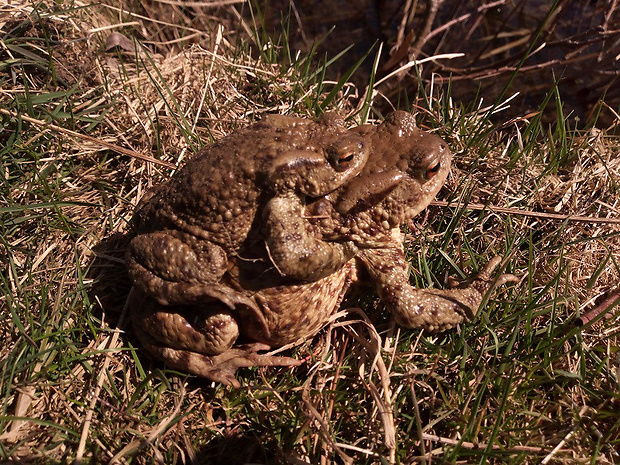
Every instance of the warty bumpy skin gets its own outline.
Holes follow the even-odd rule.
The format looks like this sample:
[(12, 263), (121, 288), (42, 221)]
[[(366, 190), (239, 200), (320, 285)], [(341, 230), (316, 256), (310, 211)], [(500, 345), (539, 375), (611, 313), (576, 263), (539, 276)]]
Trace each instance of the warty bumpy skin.
[[(235, 372), (238, 368), (247, 366), (298, 365), (298, 360), (257, 353), (263, 350), (308, 339), (321, 329), (340, 305), (349, 287), (363, 276), (375, 286), (385, 306), (401, 326), (437, 331), (445, 330), (474, 317), (483, 298), (493, 287), (517, 279), (511, 275), (501, 275), (494, 280), (490, 276), (501, 260), (496, 257), (477, 275), (451, 289), (416, 289), (408, 282), (409, 264), (405, 258), (400, 225), (405, 224), (428, 205), (443, 185), (449, 172), (452, 154), (443, 140), (418, 128), (412, 114), (396, 111), (377, 126), (365, 125), (348, 131), (350, 139), (361, 138), (370, 155), (358, 174), (325, 195), (317, 198), (304, 198), (292, 192), (269, 197), (261, 214), (258, 230), (262, 236), (241, 254), (227, 254), (227, 268), (205, 294), (197, 297), (188, 284), (184, 303), (178, 295), (172, 303), (166, 300), (167, 288), (160, 293), (139, 289), (135, 300), (134, 327), (143, 344), (153, 355), (174, 367), (238, 388)], [(292, 268), (292, 263), (305, 271), (302, 278), (288, 275), (282, 270)], [(325, 248), (315, 247), (310, 254), (308, 244), (326, 244)], [(273, 254), (288, 258), (279, 261), (273, 260)], [(166, 261), (175, 264), (175, 256)]]

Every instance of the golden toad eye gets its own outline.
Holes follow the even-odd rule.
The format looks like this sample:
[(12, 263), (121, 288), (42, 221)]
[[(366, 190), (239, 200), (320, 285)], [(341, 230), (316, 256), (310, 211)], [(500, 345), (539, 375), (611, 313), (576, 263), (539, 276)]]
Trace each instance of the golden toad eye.
[(424, 175), (425, 179), (429, 180), (431, 179), (440, 171), (441, 167), (441, 161), (437, 160), (428, 166)]
[(341, 154), (333, 153), (334, 156), (332, 164), (335, 170), (339, 172), (347, 170), (355, 161), (355, 150), (350, 150)]
[(326, 149), (326, 157), (331, 166), (337, 171), (340, 172), (354, 168), (362, 162), (366, 155), (363, 142), (345, 139), (336, 142)]
[(341, 165), (346, 165), (353, 161), (354, 157), (354, 153), (352, 152), (348, 152), (340, 157), (338, 160), (338, 164)]

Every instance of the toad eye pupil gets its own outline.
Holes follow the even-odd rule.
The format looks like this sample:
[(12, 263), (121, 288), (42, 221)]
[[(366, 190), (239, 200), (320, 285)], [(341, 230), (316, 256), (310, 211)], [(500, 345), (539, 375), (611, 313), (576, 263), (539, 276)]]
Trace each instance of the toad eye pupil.
[(343, 156), (339, 159), (339, 163), (347, 163), (353, 160), (354, 157), (352, 153), (350, 153)]
[(441, 163), (440, 162), (436, 162), (436, 163), (430, 166), (427, 170), (425, 174), (426, 179), (430, 179), (434, 177), (437, 174), (441, 167)]

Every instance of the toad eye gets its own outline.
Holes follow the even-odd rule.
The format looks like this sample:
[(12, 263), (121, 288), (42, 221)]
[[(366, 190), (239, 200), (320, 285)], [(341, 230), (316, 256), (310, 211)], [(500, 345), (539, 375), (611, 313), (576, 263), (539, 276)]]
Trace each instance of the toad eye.
[(345, 168), (354, 160), (355, 155), (354, 151), (350, 151), (338, 157), (337, 164), (338, 166), (344, 169)]
[(424, 178), (428, 180), (432, 179), (440, 170), (441, 168), (441, 162), (438, 160), (436, 160), (428, 166), (424, 174)]
[(362, 141), (357, 141), (353, 142), (349, 140), (343, 140), (332, 144), (327, 150), (326, 157), (331, 166), (338, 172), (349, 170), (361, 165), (364, 160), (367, 153), (365, 146)]
[(340, 150), (334, 151), (329, 155), (330, 163), (334, 169), (339, 172), (344, 171), (350, 168), (356, 161), (356, 157), (357, 151), (354, 149), (348, 149), (346, 150)]

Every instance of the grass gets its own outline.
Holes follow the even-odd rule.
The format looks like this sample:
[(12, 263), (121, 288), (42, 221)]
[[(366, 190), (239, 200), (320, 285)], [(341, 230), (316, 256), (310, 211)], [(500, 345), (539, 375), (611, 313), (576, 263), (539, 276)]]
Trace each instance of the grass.
[[(343, 80), (333, 83), (322, 81), (323, 68), (283, 47), (267, 47), (259, 33), (245, 40), (223, 28), (218, 40), (209, 32), (139, 18), (125, 9), (124, 22), (137, 21), (168, 39), (197, 33), (213, 48), (188, 47), (178, 54), (147, 46), (104, 52), (102, 47), (110, 31), (132, 32), (119, 26), (113, 7), (75, 4), (57, 11), (36, 3), (6, 8), (9, 20), (0, 24), (0, 158), (2, 165), (0, 204), (1, 309), (0, 454), (2, 461), (150, 463), (330, 463), (619, 463), (620, 442), (620, 317), (614, 306), (587, 322), (586, 314), (606, 297), (618, 295), (620, 243), (617, 217), (620, 141), (613, 131), (574, 129), (563, 112), (561, 93), (553, 85), (539, 110), (551, 102), (557, 110), (556, 123), (548, 127), (537, 114), (501, 124), (484, 109), (455, 107), (447, 87), (435, 87), (410, 104), (419, 108), (420, 123), (442, 134), (456, 154), (456, 166), (439, 198), (451, 205), (429, 207), (428, 218), (417, 218), (407, 237), (412, 282), (419, 286), (442, 286), (447, 275), (467, 277), (493, 255), (507, 256), (506, 268), (522, 280), (494, 294), (473, 322), (439, 335), (401, 330), (393, 325), (370, 290), (352, 297), (318, 336), (291, 351), (307, 362), (298, 369), (246, 369), (238, 373), (244, 387), (236, 391), (167, 369), (144, 355), (129, 330), (124, 305), (130, 288), (122, 260), (132, 207), (148, 187), (172, 174), (166, 164), (180, 163), (204, 143), (271, 111), (312, 116), (325, 109), (337, 109), (355, 122), (379, 116), (370, 92), (364, 97)], [(135, 152), (152, 156), (149, 163), (127, 156)], [(592, 219), (573, 222), (571, 214)]]

